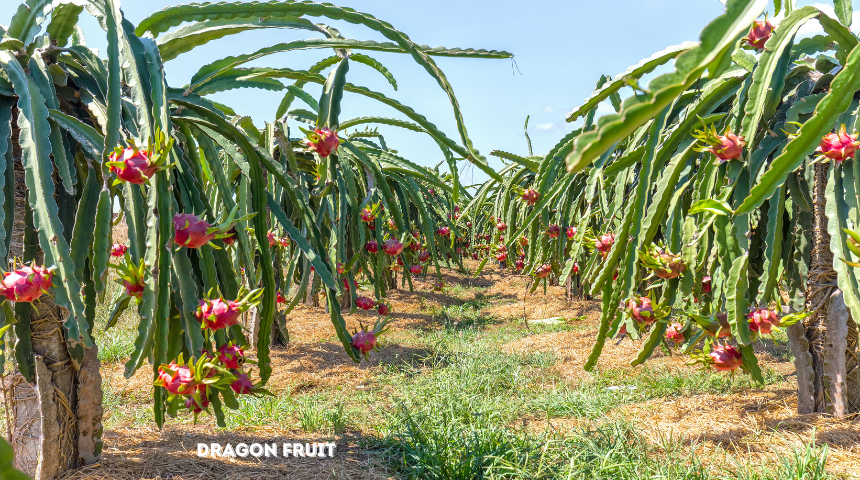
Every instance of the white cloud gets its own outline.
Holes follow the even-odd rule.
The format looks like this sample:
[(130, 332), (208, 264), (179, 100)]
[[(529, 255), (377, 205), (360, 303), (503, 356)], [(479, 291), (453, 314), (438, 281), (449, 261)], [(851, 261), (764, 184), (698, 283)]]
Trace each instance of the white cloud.
[(555, 125), (551, 122), (547, 123), (538, 124), (533, 127), (534, 129), (535, 130), (548, 131), (553, 129)]
[(548, 105), (549, 106), (545, 106), (543, 110), (544, 113), (550, 114), (554, 112), (554, 108), (552, 106)]

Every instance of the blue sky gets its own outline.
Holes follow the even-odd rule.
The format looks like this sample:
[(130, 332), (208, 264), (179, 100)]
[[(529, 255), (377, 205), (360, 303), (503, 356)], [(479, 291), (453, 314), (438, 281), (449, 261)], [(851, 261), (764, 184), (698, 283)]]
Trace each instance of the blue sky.
[[(392, 0), (334, 0), (338, 4), (366, 12), (388, 22), (420, 44), (505, 50), (513, 53), (515, 64), (510, 59), (496, 60), (435, 58), (454, 88), (475, 146), (497, 169), (502, 163), (488, 154), (495, 149), (527, 154), (523, 125), (527, 115), (531, 116), (529, 131), (536, 155), (544, 153), (576, 125), (565, 123), (565, 115), (590, 94), (600, 74), (615, 75), (660, 49), (697, 38), (702, 28), (725, 9), (719, 0), (534, 0), (527, 2), (508, 0), (438, 0), (426, 1)], [(364, 65), (352, 63), (347, 80), (386, 94), (416, 109), (453, 138), (459, 139), (448, 99), (433, 79), (407, 55), (367, 52), (388, 67), (397, 80), (400, 89), (396, 92), (380, 74)], [(165, 64), (169, 83), (177, 87), (184, 85), (200, 67), (225, 56), (247, 53), (274, 43), (314, 37), (313, 32), (275, 29), (232, 35), (187, 53)], [(239, 114), (250, 115), (258, 126), (272, 120), (283, 93), (249, 89), (219, 93), (212, 98), (232, 106)], [(379, 127), (390, 146), (408, 158), (428, 166), (443, 160), (434, 142), (420, 134), (389, 127)], [(277, 54), (262, 59), (250, 65), (306, 69), (331, 51), (312, 50)], [(397, 112), (358, 95), (346, 94), (341, 119), (364, 115), (399, 116)], [(121, 6), (127, 18), (136, 23), (155, 11), (176, 4), (177, 0), (125, 0)], [(311, 18), (337, 27), (347, 38), (385, 40), (366, 27)], [(84, 27), (89, 45), (104, 51), (104, 33), (88, 15)], [(466, 168), (463, 183), (481, 183), (487, 178), (482, 172)], [(320, 92), (318, 87), (310, 90), (316, 96)]]

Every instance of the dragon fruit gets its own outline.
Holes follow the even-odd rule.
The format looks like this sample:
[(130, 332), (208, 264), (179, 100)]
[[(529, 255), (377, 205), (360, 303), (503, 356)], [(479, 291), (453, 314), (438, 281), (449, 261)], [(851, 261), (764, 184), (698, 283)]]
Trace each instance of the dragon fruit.
[(468, 221), (466, 224), (467, 227), (470, 228), (471, 228), (473, 224), (472, 223), (471, 221)]
[(704, 276), (702, 280), (702, 292), (705, 293), (711, 293), (712, 289), (711, 277), (709, 276)]
[(718, 164), (729, 160), (741, 158), (743, 148), (746, 144), (744, 137), (736, 135), (729, 130), (725, 135), (721, 135), (717, 137), (720, 143), (717, 145), (712, 145), (709, 151), (715, 155), (718, 160)]
[(390, 312), (390, 308), (384, 303), (380, 302), (377, 307), (377, 313), (381, 316), (385, 316), (389, 314)]
[(639, 297), (639, 299), (631, 298), (627, 300), (626, 309), (627, 314), (635, 321), (640, 324), (648, 324), (652, 323), (656, 320), (655, 317), (651, 299), (647, 297)]
[(278, 246), (279, 240), (274, 233), (275, 232), (269, 231), (266, 236), (270, 247)]
[(240, 302), (226, 301), (219, 298), (214, 300), (200, 300), (195, 316), (201, 323), (202, 328), (207, 328), (215, 330), (229, 327), (238, 323), (240, 316), (242, 312)]
[(25, 265), (11, 272), (6, 272), (4, 277), (0, 282), (0, 295), (4, 296), (7, 300), (15, 302), (30, 303), (37, 299), (47, 292), (49, 288), (53, 287), (52, 279), (54, 274), (46, 268), (34, 265), (30, 266)]
[(370, 310), (374, 308), (375, 303), (372, 299), (362, 296), (357, 297), (355, 302), (357, 307), (365, 311)]
[(755, 21), (753, 26), (745, 39), (747, 44), (758, 50), (763, 50), (768, 39), (772, 36), (773, 30), (773, 26), (769, 21), (765, 20), (766, 21)]
[(616, 240), (616, 236), (612, 233), (608, 233), (599, 237), (596, 241), (595, 245), (595, 249), (599, 251), (604, 257), (608, 254)]
[(826, 157), (836, 162), (837, 164), (847, 159), (853, 158), (855, 152), (860, 146), (860, 141), (858, 141), (858, 132), (851, 135), (847, 134), (845, 126), (843, 124), (838, 133), (830, 133), (824, 136), (815, 151), (821, 153)]
[(641, 260), (644, 266), (651, 269), (657, 277), (664, 279), (673, 279), (678, 277), (686, 270), (687, 266), (680, 256), (667, 251), (662, 246), (652, 245), (642, 254)]
[(579, 266), (577, 262), (574, 262), (572, 270), (573, 275), (574, 274), (578, 274), (580, 270)]
[(416, 275), (421, 273), (422, 271), (422, 267), (419, 265), (411, 265), (409, 269), (411, 273)]
[(282, 247), (288, 247), (290, 243), (290, 238), (288, 237), (284, 237), (279, 239), (279, 245)]
[(552, 268), (550, 264), (541, 264), (543, 265), (539, 266), (535, 272), (535, 276), (538, 278), (545, 278), (551, 274), (552, 272)]
[(508, 256), (506, 252), (501, 252), (496, 255), (496, 259), (500, 262), (502, 262), (506, 261)]
[(498, 222), (500, 223), (497, 223), (496, 227), (499, 232), (503, 232), (506, 231), (508, 225), (503, 222)]
[(521, 197), (523, 201), (524, 201), (529, 205), (534, 205), (540, 197), (540, 193), (533, 189), (526, 189), (523, 193)]
[(708, 355), (711, 359), (713, 367), (719, 371), (735, 371), (742, 363), (742, 354), (736, 347), (729, 345), (715, 345)]
[(449, 236), (450, 234), (450, 229), (447, 227), (440, 227), (437, 231), (436, 233), (441, 236)]
[(237, 232), (235, 226), (234, 226), (226, 232), (227, 237), (222, 238), (222, 240), (225, 245), (229, 245), (233, 244), (236, 240), (236, 238)]
[(282, 292), (278, 291), (277, 294), (277, 303), (280, 304), (286, 304), (287, 302), (286, 298), (283, 296)]
[(566, 234), (568, 239), (572, 239), (576, 236), (577, 232), (577, 228), (575, 227), (570, 227), (566, 229)]
[[(349, 282), (347, 278), (343, 279), (344, 290), (346, 291), (350, 291), (350, 286)], [(354, 280), (353, 283), (354, 288), (356, 289), (358, 288), (358, 284), (357, 280)]]
[(216, 232), (211, 232), (211, 225), (192, 214), (178, 214), (174, 216), (173, 222), (175, 229), (175, 242), (180, 245), (190, 248), (196, 249), (201, 247), (216, 237)]
[(179, 365), (174, 361), (169, 364), (166, 369), (163, 365), (159, 368), (157, 380), (153, 383), (157, 386), (160, 386), (166, 389), (170, 394), (177, 395), (189, 395), (194, 393), (198, 385), (190, 368), (184, 365)]
[(365, 244), (365, 248), (367, 252), (372, 253), (377, 253), (378, 251), (378, 243), (374, 240), (370, 240)]
[(141, 299), (145, 288), (145, 284), (141, 282), (142, 283), (133, 283), (126, 280), (123, 280), (122, 284), (125, 288), (125, 293), (131, 297)]
[(746, 315), (749, 322), (750, 329), (761, 334), (770, 334), (773, 326), (778, 326), (780, 321), (776, 311), (772, 311), (766, 308), (754, 308)]
[(392, 230), (396, 229), (396, 224), (392, 217), (387, 220), (387, 222), (388, 228)]
[(365, 207), (360, 213), (360, 218), (361, 216), (362, 221), (369, 223), (375, 220), (376, 217), (373, 215), (372, 211), (369, 207)]
[(146, 183), (147, 180), (158, 171), (164, 169), (164, 167), (150, 161), (148, 152), (140, 150), (133, 146), (123, 149), (116, 149), (110, 156), (107, 165), (112, 173), (116, 174), (118, 181), (140, 185)]
[(424, 262), (428, 261), (430, 258), (430, 254), (428, 250), (424, 250), (419, 253), (418, 258), (419, 261)]
[(244, 362), (244, 353), (241, 347), (234, 345), (231, 343), (223, 345), (219, 348), (219, 358), (225, 368), (232, 369), (239, 369)]
[(111, 256), (116, 257), (123, 257), (127, 251), (128, 249), (127, 245), (116, 243), (112, 245), (111, 252)]
[(515, 266), (518, 271), (520, 271), (524, 269), (525, 265), (524, 260), (520, 259), (519, 259), (515, 262)]
[(336, 266), (336, 270), (338, 274), (342, 274), (341, 275), (346, 273), (346, 265), (341, 262), (337, 262)]
[(680, 323), (675, 322), (668, 326), (665, 334), (667, 339), (677, 344), (682, 343), (685, 339), (684, 332), (683, 334), (684, 325)]
[(362, 355), (366, 355), (377, 348), (377, 340), (374, 332), (361, 331), (354, 334), (351, 341), (351, 345), (359, 351)]
[(528, 238), (524, 236), (522, 236), (519, 240), (520, 245), (525, 246), (529, 245), (528, 244)]
[(384, 242), (382, 249), (387, 254), (392, 256), (397, 255), (401, 253), (403, 249), (403, 244), (396, 239), (392, 238)]
[(193, 413), (198, 414), (205, 410), (210, 404), (206, 390), (204, 385), (202, 390), (199, 394), (199, 403), (194, 396), (190, 396), (186, 399), (185, 403), (185, 407)]
[(240, 373), (235, 380), (231, 385), (232, 390), (237, 394), (250, 394), (253, 390), (254, 386), (248, 375), (244, 373)]
[(550, 225), (546, 232), (545, 231), (546, 235), (553, 239), (558, 238), (560, 234), (560, 227), (557, 225)]
[(326, 125), (324, 127), (315, 129), (313, 132), (305, 131), (308, 137), (306, 141), (307, 145), (311, 150), (316, 152), (321, 158), (325, 158), (335, 151), (336, 151), (340, 143), (336, 130), (330, 130)]

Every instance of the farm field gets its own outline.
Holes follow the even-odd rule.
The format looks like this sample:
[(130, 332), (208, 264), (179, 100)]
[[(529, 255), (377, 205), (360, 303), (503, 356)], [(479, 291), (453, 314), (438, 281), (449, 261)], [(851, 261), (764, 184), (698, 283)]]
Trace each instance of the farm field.
[[(101, 462), (66, 475), (66, 479), (131, 479), (358, 478), (473, 478), (483, 471), (485, 478), (644, 478), (736, 479), (860, 478), (860, 425), (856, 422), (837, 422), (823, 415), (797, 415), (791, 354), (784, 337), (755, 344), (767, 383), (759, 389), (747, 375), (692, 369), (683, 357), (658, 351), (653, 362), (634, 368), (627, 365), (639, 348), (639, 341), (609, 342), (594, 374), (581, 370), (597, 329), (600, 307), (596, 300), (565, 301), (562, 286), (539, 290), (523, 299), (529, 279), (489, 266), (476, 278), (447, 271), (444, 292), (434, 292), (430, 282), (417, 280), (414, 293), (401, 290), (391, 292), (393, 327), (369, 362), (357, 366), (343, 355), (328, 315), (321, 309), (298, 307), (288, 317), (290, 345), (273, 349), (274, 374), (267, 386), (276, 396), (243, 399), (240, 410), (228, 417), (228, 429), (217, 429), (211, 416), (201, 415), (196, 426), (187, 412), (168, 420), (160, 433), (152, 423), (150, 366), (142, 367), (130, 381), (122, 377), (124, 358), (133, 348), (133, 323), (126, 317), (112, 331), (99, 332), (105, 391), (104, 454)], [(338, 445), (335, 459), (201, 459), (196, 456), (196, 443), (285, 442), (333, 441)], [(373, 319), (368, 315), (356, 314), (345, 317), (351, 331)]]

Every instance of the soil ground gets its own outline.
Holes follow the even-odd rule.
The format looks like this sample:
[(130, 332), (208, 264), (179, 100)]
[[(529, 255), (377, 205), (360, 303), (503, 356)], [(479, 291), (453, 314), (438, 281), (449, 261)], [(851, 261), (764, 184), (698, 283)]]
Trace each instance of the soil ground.
[[(101, 334), (106, 411), (103, 461), (70, 474), (65, 479), (174, 479), (376, 479), (422, 477), (413, 470), (403, 470), (403, 451), (393, 447), (400, 437), (391, 432), (398, 406), (413, 385), (431, 386), (459, 358), (443, 347), (452, 337), (469, 335), (466, 344), (483, 345), (489, 352), (514, 359), (525, 377), (522, 411), (501, 396), (499, 410), (506, 412), (503, 421), (522, 435), (566, 435), (613, 421), (627, 422), (658, 456), (673, 447), (688, 451), (709, 468), (766, 465), (789, 457), (802, 446), (827, 447), (827, 472), (837, 478), (860, 478), (860, 421), (839, 422), (822, 415), (797, 415), (791, 356), (783, 336), (757, 346), (768, 383), (761, 388), (740, 373), (736, 378), (687, 366), (687, 358), (658, 350), (646, 366), (630, 367), (640, 342), (609, 340), (594, 372), (583, 371), (599, 322), (600, 304), (587, 298), (566, 303), (561, 286), (526, 294), (529, 278), (505, 273), (488, 266), (478, 278), (446, 271), (444, 292), (432, 291), (432, 278), (415, 282), (414, 291), (396, 290), (388, 295), (394, 313), (392, 329), (383, 336), (381, 349), (360, 365), (353, 364), (343, 351), (324, 309), (297, 307), (287, 319), (291, 343), (272, 352), (273, 375), (267, 386), (276, 396), (243, 402), (241, 411), (229, 413), (228, 429), (217, 428), (211, 416), (202, 415), (196, 425), (187, 413), (169, 420), (160, 432), (150, 418), (151, 366), (144, 366), (129, 380), (122, 375), (134, 318), (124, 319), (115, 329)], [(336, 442), (335, 458), (217, 459), (197, 457), (197, 443)], [(359, 313), (345, 316), (350, 332), (373, 322), (376, 316)], [(576, 392), (588, 392), (589, 410), (573, 406)], [(533, 407), (558, 392), (549, 407)]]

